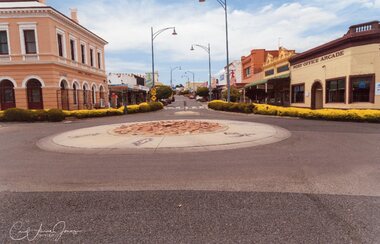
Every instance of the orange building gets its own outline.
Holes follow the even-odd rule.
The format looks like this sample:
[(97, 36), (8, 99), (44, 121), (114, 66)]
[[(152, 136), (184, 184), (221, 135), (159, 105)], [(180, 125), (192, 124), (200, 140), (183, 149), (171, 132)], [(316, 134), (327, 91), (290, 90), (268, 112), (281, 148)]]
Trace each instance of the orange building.
[(263, 71), (263, 67), (266, 62), (269, 53), (274, 58), (278, 57), (280, 51), (276, 50), (254, 49), (253, 49), (250, 54), (249, 56), (244, 56), (241, 58), (242, 68), (242, 83), (250, 83), (255, 81), (255, 77), (259, 77), (255, 74), (261, 73)]
[(68, 110), (83, 109), (89, 109), (108, 106), (108, 93), (107, 78), (105, 70), (104, 47), (107, 42), (78, 23), (76, 10), (72, 10), (70, 18), (51, 7), (46, 5), (44, 0), (25, 0), (21, 1), (13, 0), (0, 0), (0, 110), (15, 107), (29, 109), (42, 109), (59, 108)]

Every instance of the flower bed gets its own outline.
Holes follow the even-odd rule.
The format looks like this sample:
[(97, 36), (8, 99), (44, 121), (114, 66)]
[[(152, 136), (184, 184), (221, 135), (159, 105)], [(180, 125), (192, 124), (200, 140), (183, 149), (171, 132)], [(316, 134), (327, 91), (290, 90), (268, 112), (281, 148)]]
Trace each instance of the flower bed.
[(274, 106), (262, 104), (254, 104), (254, 114), (270, 115), (281, 116), (298, 117), (308, 119), (332, 120), (333, 121), (346, 121), (369, 122), (380, 123), (380, 110), (362, 110), (354, 109), (350, 110), (334, 109), (327, 109), (313, 110), (304, 108), (284, 107)]
[(275, 106), (263, 104), (256, 104), (228, 103), (220, 100), (216, 100), (209, 103), (209, 108), (216, 110), (234, 112), (252, 113), (264, 115), (296, 117), (307, 119), (331, 120), (334, 121), (348, 121), (367, 122), (380, 123), (380, 110), (363, 110), (355, 109), (351, 110), (333, 109), (327, 109), (315, 110), (304, 108), (285, 107)]
[[(58, 122), (63, 120), (68, 117), (73, 117), (79, 119), (100, 117), (113, 116), (119, 116), (124, 114), (124, 107), (117, 109), (107, 109), (89, 110), (85, 110), (63, 111), (58, 109), (42, 110), (28, 110), (16, 108), (9, 109), (4, 111), (0, 111), (0, 121), (11, 122), (32, 122), (43, 121)], [(139, 105), (131, 105), (127, 107), (128, 114), (138, 113), (143, 112), (148, 112), (155, 111), (163, 109), (162, 103), (156, 102), (152, 103), (143, 103)]]

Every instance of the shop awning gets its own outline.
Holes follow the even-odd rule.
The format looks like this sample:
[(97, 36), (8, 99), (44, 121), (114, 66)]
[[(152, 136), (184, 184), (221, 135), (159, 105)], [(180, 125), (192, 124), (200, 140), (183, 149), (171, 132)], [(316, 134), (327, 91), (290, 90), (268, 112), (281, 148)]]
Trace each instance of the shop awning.
[(260, 80), (253, 82), (249, 84), (244, 87), (245, 89), (248, 88), (259, 85), (265, 84), (269, 81), (280, 79), (290, 78), (290, 73), (287, 74), (281, 75), (280, 75), (272, 78)]
[(245, 88), (249, 88), (255, 86), (264, 84), (268, 82), (268, 79), (264, 79), (262, 80), (256, 81), (249, 84), (244, 87)]

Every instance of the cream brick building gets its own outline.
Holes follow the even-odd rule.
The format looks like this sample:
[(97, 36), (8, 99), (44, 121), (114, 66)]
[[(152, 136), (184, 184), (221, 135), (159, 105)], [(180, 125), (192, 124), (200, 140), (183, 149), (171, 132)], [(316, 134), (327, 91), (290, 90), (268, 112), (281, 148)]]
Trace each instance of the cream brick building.
[(366, 109), (380, 109), (380, 25), (378, 21), (375, 21), (350, 27), (348, 32), (343, 37), (295, 56), (290, 59), (291, 67), (291, 106), (313, 108), (317, 109), (321, 108)]

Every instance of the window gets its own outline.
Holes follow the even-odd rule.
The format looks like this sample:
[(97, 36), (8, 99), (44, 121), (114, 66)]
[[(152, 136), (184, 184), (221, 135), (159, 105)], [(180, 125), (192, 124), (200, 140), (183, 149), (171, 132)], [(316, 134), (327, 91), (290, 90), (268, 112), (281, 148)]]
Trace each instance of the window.
[(25, 30), (23, 31), (24, 35), (25, 53), (28, 54), (37, 54), (36, 41), (35, 30)]
[(64, 56), (63, 47), (63, 38), (62, 34), (57, 34), (58, 49), (58, 53), (60, 57), (63, 57)]
[(92, 49), (90, 49), (90, 64), (93, 68), (94, 66), (94, 50)]
[(265, 76), (270, 76), (274, 74), (274, 69), (269, 70), (265, 71)]
[(248, 77), (251, 75), (251, 68), (249, 67), (245, 69), (245, 76)]
[(352, 77), (351, 80), (350, 84), (351, 94), (350, 98), (351, 102), (374, 102), (374, 75), (367, 75), (369, 76)]
[(336, 79), (332, 80), (328, 80), (326, 83), (326, 103), (345, 103), (346, 89), (346, 83), (345, 79)]
[(73, 84), (73, 101), (76, 106), (78, 103), (77, 89), (77, 85), (75, 84)]
[(101, 54), (99, 51), (97, 54), (98, 68), (101, 69), (102, 68), (101, 61)]
[(81, 44), (81, 60), (82, 64), (86, 64), (86, 48), (84, 44)]
[(277, 68), (277, 73), (281, 73), (287, 71), (289, 71), (289, 65), (285, 65)]
[(7, 31), (0, 31), (0, 55), (7, 55), (9, 54), (8, 41)]
[(303, 84), (301, 85), (293, 85), (292, 88), (292, 103), (304, 103), (305, 89), (305, 85)]
[(70, 39), (70, 49), (71, 59), (72, 61), (76, 61), (76, 41), (72, 39)]

